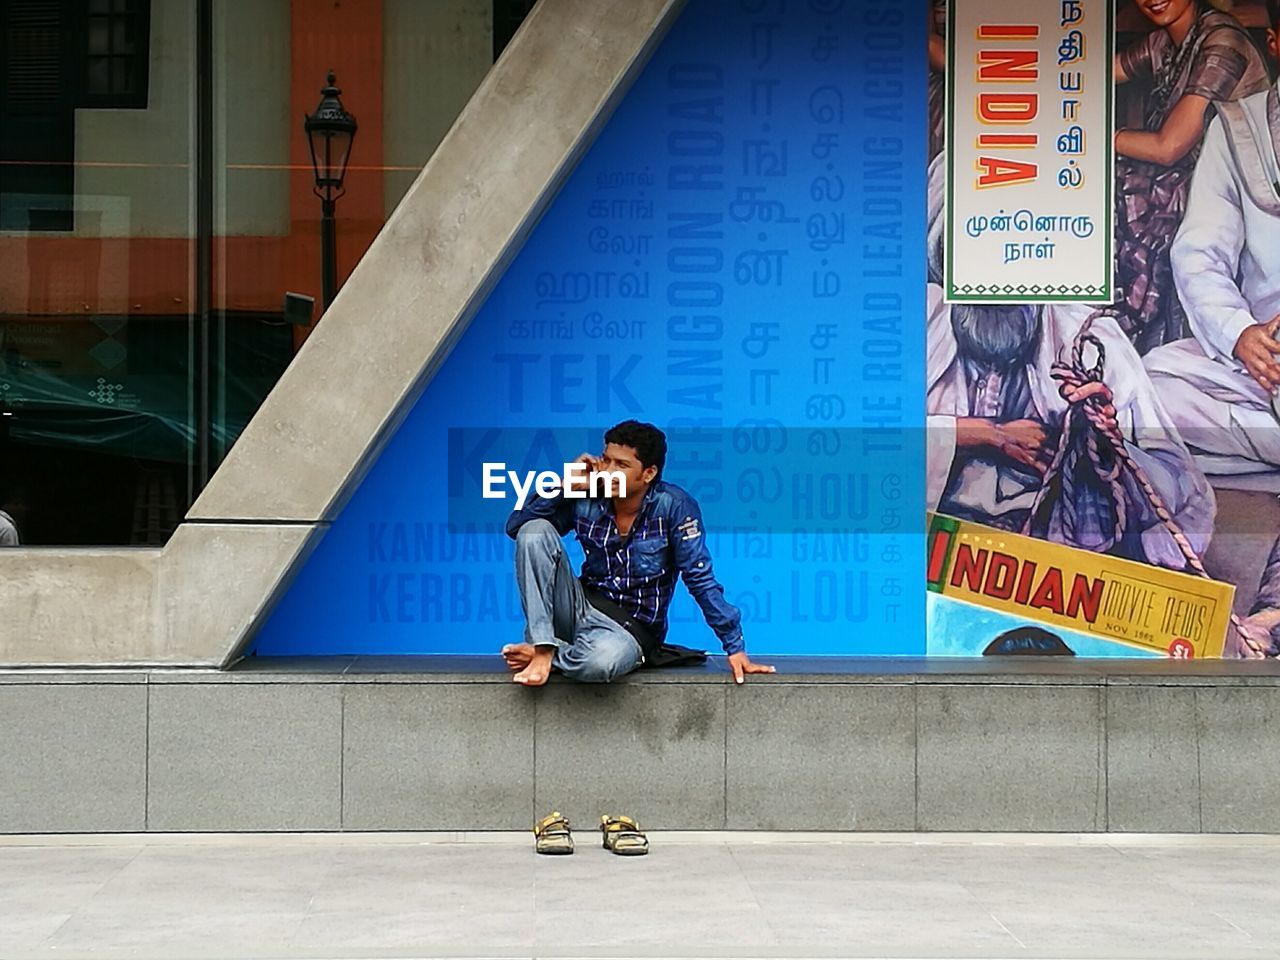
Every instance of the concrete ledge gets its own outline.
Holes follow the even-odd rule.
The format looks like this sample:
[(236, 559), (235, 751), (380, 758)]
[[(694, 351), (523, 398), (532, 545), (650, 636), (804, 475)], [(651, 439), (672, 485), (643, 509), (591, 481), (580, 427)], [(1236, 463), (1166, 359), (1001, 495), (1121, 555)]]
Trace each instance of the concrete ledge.
[[(1117, 660), (1113, 659), (864, 657), (762, 657), (758, 659), (778, 665), (778, 674), (753, 677), (749, 686), (776, 685), (871, 684), (1019, 686), (1034, 685), (1071, 686), (1280, 687), (1280, 660), (1246, 661)], [(317, 657), (249, 657), (223, 668), (142, 664), (133, 669), (111, 667), (96, 669), (37, 667), (0, 668), (0, 683), (360, 683), (508, 685), (510, 680), (498, 657), (441, 655), (401, 656), (344, 655)], [(731, 677), (723, 656), (711, 656), (705, 666), (638, 671), (613, 684), (731, 684)], [(551, 685), (568, 682), (556, 675)]]
[(251, 635), (290, 580), (290, 575), (319, 541), (320, 526), (309, 524), (203, 524), (183, 523), (165, 547), (159, 580), (161, 611), (157, 629), (163, 639), (163, 657), (155, 658), (161, 662), (223, 666), (236, 654), (231, 645)]
[[(775, 684), (868, 683), (1019, 685), (1125, 685), (1280, 686), (1280, 660), (1242, 661), (1117, 660), (1064, 658), (778, 657), (759, 656), (762, 661), (776, 664), (779, 673), (752, 677), (751, 686)], [(509, 683), (497, 656), (347, 656), (304, 658), (245, 658), (228, 670), (198, 675), (223, 682), (264, 681), (298, 682), (303, 678), (340, 677), (346, 682), (442, 683)], [(712, 656), (704, 667), (642, 670), (620, 680), (619, 684), (686, 683), (729, 684), (731, 679), (723, 656)], [(189, 672), (179, 671), (168, 674), (152, 674), (152, 678), (194, 676)], [(552, 683), (565, 682), (554, 676)]]
[(607, 808), (623, 807), (657, 830), (1144, 832), (1280, 833), (1271, 796), (1280, 771), (1272, 732), (1280, 714), (1280, 665), (1121, 661), (779, 660), (780, 673), (735, 686), (718, 659), (705, 668), (639, 672), (610, 687), (582, 686), (558, 678), (540, 691), (514, 686), (496, 658), (412, 658), (393, 663), (386, 658), (336, 657), (294, 661), (251, 660), (232, 670), (159, 668), (133, 671), (0, 670), (0, 768), (21, 787), (0, 800), (0, 833), (56, 832), (322, 830), (473, 831), (522, 829), (546, 806), (587, 824)]
[(0, 606), (5, 624), (0, 629), (0, 664), (8, 665), (120, 663), (125, 664), (160, 660), (161, 652), (154, 629), (157, 620), (159, 549), (39, 548), (8, 548), (0, 552)]

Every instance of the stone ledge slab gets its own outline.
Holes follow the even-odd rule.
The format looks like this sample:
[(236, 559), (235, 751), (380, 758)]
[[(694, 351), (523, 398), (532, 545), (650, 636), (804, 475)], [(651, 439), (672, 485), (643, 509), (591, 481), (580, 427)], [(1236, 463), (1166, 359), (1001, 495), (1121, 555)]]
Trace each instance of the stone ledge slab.
[(1280, 692), (1272, 688), (1106, 685), (1030, 683), (836, 682), (761, 677), (740, 688), (715, 675), (650, 683), (642, 673), (612, 687), (585, 687), (562, 681), (537, 691), (518, 688), (495, 670), (484, 683), (418, 676), (418, 683), (351, 679), (349, 661), (289, 677), (282, 673), (152, 670), (106, 672), (17, 670), (0, 673), (0, 723), (10, 734), (0, 749), (7, 790), (0, 792), (0, 832), (449, 830), (520, 830), (542, 808), (562, 807), (577, 822), (623, 807), (656, 829), (896, 830), (1081, 832), (1130, 831), (1280, 832), (1271, 801), (1280, 768), (1273, 746)]

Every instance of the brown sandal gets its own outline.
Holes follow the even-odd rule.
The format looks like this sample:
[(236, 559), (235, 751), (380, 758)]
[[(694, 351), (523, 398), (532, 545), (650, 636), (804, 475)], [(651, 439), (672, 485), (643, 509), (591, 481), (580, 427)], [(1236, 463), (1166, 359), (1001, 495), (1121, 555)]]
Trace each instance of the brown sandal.
[(535, 851), (540, 854), (553, 855), (566, 855), (574, 853), (574, 845), (568, 820), (557, 811), (539, 821), (534, 827), (535, 841)]
[(617, 855), (628, 856), (644, 855), (648, 853), (648, 841), (646, 836), (640, 829), (638, 824), (634, 819), (624, 816), (611, 817), (606, 815), (601, 817), (602, 846)]

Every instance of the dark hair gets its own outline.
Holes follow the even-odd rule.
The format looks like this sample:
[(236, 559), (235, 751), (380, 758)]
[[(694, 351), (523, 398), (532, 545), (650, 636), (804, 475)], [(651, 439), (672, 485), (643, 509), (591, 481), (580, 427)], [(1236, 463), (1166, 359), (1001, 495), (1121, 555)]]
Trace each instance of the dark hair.
[(656, 466), (657, 470), (655, 480), (660, 479), (665, 462), (667, 447), (665, 435), (661, 430), (652, 424), (631, 419), (621, 422), (608, 429), (604, 436), (604, 442), (634, 448), (643, 467)]
[(995, 638), (983, 651), (984, 656), (1028, 655), (1033, 656), (1075, 656), (1074, 651), (1057, 635), (1041, 628), (1033, 626), (1023, 626), (1006, 631)]
[(1273, 30), (1280, 29), (1280, 0), (1266, 0), (1267, 23), (1267, 27)]

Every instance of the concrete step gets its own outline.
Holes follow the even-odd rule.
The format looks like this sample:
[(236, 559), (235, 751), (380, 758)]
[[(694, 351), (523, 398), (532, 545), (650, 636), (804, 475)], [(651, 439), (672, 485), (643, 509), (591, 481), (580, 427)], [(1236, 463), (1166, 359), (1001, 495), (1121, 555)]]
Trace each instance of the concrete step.
[(7, 786), (0, 794), (0, 832), (521, 830), (554, 807), (582, 824), (612, 812), (628, 813), (655, 830), (1277, 832), (1273, 794), (1280, 768), (1273, 732), (1280, 717), (1280, 666), (1274, 663), (1067, 660), (782, 659), (777, 673), (735, 687), (718, 657), (704, 668), (641, 672), (607, 687), (577, 685), (558, 678), (538, 691), (512, 685), (498, 658), (335, 658), (244, 662), (235, 670), (0, 671), (0, 764)]

